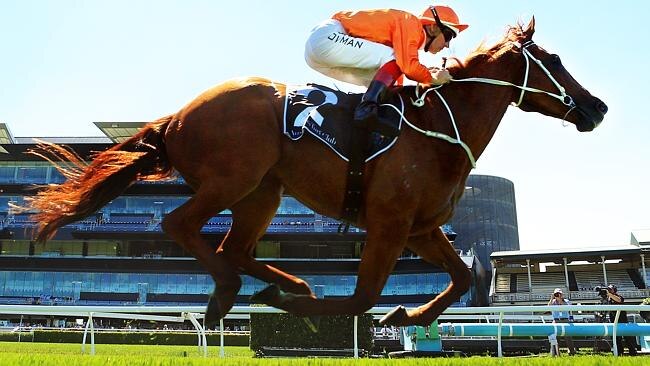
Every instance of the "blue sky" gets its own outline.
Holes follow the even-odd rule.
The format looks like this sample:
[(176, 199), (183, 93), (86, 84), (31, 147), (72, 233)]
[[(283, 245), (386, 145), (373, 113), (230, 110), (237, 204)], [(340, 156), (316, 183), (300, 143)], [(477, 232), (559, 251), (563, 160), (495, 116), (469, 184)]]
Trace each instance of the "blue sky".
[[(419, 13), (430, 3), (419, 1), (142, 1), (17, 1), (0, 0), (0, 121), (8, 124), (15, 136), (99, 136), (92, 121), (147, 121), (176, 111), (204, 89), (234, 76), (260, 75), (288, 83), (320, 82), (332, 86), (334, 82), (310, 69), (303, 60), (303, 44), (311, 28), (337, 10), (392, 7)], [(631, 230), (649, 228), (650, 128), (647, 110), (650, 82), (647, 20), (650, 5), (640, 1), (508, 1), (448, 1), (470, 26), (442, 56), (465, 56), (483, 40), (490, 42), (500, 39), (507, 25), (536, 17), (536, 42), (548, 50), (559, 54), (568, 70), (585, 88), (606, 102), (611, 109), (600, 128), (591, 133), (578, 133), (573, 126), (563, 128), (560, 121), (511, 108), (473, 173), (497, 175), (510, 179), (515, 183), (521, 249), (554, 248), (576, 248), (629, 243)], [(439, 65), (439, 57), (425, 58), (430, 65)], [(353, 90), (347, 85), (336, 82), (338, 88)]]

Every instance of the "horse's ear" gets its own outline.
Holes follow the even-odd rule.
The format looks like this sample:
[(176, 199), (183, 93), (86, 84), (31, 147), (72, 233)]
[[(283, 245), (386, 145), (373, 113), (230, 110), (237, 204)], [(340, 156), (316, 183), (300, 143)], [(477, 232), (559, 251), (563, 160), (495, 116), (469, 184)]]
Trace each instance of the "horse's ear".
[(528, 25), (524, 31), (524, 33), (526, 40), (532, 40), (532, 37), (535, 31), (535, 17), (533, 16), (530, 21)]

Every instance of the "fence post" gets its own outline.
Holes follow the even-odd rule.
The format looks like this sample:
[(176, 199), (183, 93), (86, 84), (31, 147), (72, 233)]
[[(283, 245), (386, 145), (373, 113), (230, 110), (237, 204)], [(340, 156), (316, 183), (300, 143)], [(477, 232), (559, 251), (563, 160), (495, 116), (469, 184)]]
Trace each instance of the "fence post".
[(91, 344), (90, 353), (91, 355), (95, 355), (95, 340), (94, 323), (93, 314), (92, 311), (89, 315), (90, 330), (91, 338)]
[(19, 324), (18, 329), (18, 341), (20, 344), (21, 340), (21, 336), (23, 321), (23, 315), (21, 315)]
[(220, 320), (220, 352), (219, 354), (220, 358), (224, 358), (225, 357), (224, 344), (224, 322), (222, 317)]
[(184, 317), (188, 319), (195, 327), (197, 331), (198, 343), (198, 352), (201, 353), (201, 347), (203, 347), (203, 353), (204, 357), (208, 357), (207, 344), (207, 340), (205, 334), (205, 330), (195, 317), (194, 313), (188, 312), (184, 312)]
[(499, 314), (499, 319), (497, 336), (497, 340), (498, 344), (497, 343), (498, 349), (498, 357), (503, 357), (502, 342), (502, 328), (504, 313), (502, 310)]
[(612, 336), (613, 341), (612, 348), (614, 356), (618, 356), (619, 355), (619, 351), (617, 345), (616, 339), (617, 331), (617, 327), (619, 319), (620, 314), (620, 310), (617, 310), (616, 313), (613, 325)]
[(82, 349), (81, 347), (82, 353), (85, 353), (85, 348), (87, 336), (88, 331), (90, 326), (90, 322), (92, 318), (92, 313), (89, 313), (88, 315), (88, 319), (85, 326), (83, 335), (82, 340)]
[(358, 317), (356, 314), (354, 317), (354, 358), (357, 359), (359, 358), (358, 345)]

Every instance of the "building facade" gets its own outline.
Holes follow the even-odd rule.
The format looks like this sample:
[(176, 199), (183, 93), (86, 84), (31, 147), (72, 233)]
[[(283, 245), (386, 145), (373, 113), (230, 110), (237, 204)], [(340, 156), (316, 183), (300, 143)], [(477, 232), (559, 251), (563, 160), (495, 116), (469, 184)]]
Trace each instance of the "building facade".
[(472, 252), (478, 257), (484, 268), (490, 270), (490, 253), (497, 251), (508, 251), (519, 250), (519, 241), (515, 199), (514, 184), (506, 178), (486, 175), (471, 175), (467, 178), (465, 193), (456, 208), (450, 224), (453, 229), (458, 235), (454, 243), (456, 248), (465, 252)]

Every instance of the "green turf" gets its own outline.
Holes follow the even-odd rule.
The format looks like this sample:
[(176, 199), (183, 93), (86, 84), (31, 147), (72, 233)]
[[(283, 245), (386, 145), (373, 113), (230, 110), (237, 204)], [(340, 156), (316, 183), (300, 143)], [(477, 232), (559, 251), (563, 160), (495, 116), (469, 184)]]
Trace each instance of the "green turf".
[(306, 365), (343, 366), (351, 365), (358, 366), (418, 366), (422, 365), (451, 366), (483, 365), (492, 366), (510, 365), (533, 366), (543, 365), (554, 366), (577, 366), (596, 365), (639, 366), (647, 361), (647, 356), (635, 357), (623, 357), (616, 360), (611, 356), (584, 356), (552, 358), (545, 356), (537, 356), (499, 359), (490, 357), (479, 357), (448, 359), (402, 359), (398, 360), (380, 359), (363, 359), (359, 360), (347, 359), (252, 359), (253, 353), (246, 347), (226, 347), (226, 360), (220, 359), (218, 347), (209, 347), (210, 356), (206, 358), (200, 357), (197, 346), (109, 345), (96, 345), (96, 356), (82, 355), (80, 344), (60, 344), (0, 342), (0, 366), (25, 365), (51, 365), (56, 366), (79, 365), (151, 366), (176, 365), (214, 365), (225, 366), (238, 365), (281, 366), (288, 365), (293, 366)]

